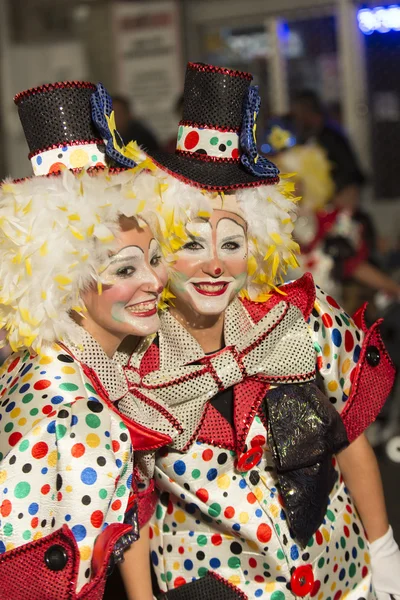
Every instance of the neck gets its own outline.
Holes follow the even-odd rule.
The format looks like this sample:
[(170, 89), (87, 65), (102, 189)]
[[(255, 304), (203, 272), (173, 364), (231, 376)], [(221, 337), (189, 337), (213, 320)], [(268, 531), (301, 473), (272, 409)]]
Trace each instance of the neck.
[(170, 312), (185, 328), (194, 338), (200, 345), (206, 354), (218, 351), (224, 344), (224, 324), (225, 312), (215, 315), (203, 315), (196, 312), (187, 305), (182, 304), (177, 299), (174, 306), (170, 308)]
[(112, 358), (118, 348), (126, 336), (121, 334), (122, 335), (117, 335), (110, 332), (100, 327), (93, 321), (89, 319), (82, 319), (80, 324), (99, 344), (107, 355), (108, 357)]

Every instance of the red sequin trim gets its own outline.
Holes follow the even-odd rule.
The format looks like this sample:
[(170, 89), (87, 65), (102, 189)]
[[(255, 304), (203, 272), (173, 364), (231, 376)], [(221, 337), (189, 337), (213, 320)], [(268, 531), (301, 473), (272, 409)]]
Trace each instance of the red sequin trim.
[(205, 154), (176, 149), (175, 153), (186, 158), (198, 160), (205, 162), (221, 163), (240, 164), (240, 158), (235, 159), (233, 158), (218, 157), (212, 156)]
[(153, 515), (155, 511), (158, 499), (157, 493), (155, 490), (155, 484), (153, 479), (149, 485), (145, 492), (138, 494), (138, 523), (140, 529), (147, 524)]
[(247, 79), (248, 81), (252, 81), (253, 77), (251, 73), (235, 70), (228, 68), (215, 66), (201, 63), (189, 62), (186, 69), (194, 70), (199, 72), (210, 73), (219, 73), (228, 75), (234, 77), (239, 77), (243, 79)]
[(239, 133), (240, 131), (240, 127), (234, 128), (225, 127), (216, 125), (202, 124), (196, 122), (188, 121), (181, 120), (179, 123), (179, 126), (186, 126), (195, 128), (200, 129), (206, 129), (215, 130), (220, 132), (224, 132)]
[(15, 95), (14, 101), (17, 105), (20, 100), (25, 98), (36, 94), (50, 92), (54, 91), (58, 89), (91, 89), (96, 92), (96, 85), (91, 82), (81, 81), (66, 81), (64, 82), (57, 82), (43, 85), (35, 87), (22, 91)]
[(104, 140), (100, 138), (95, 138), (87, 140), (79, 140), (69, 141), (65, 143), (54, 144), (50, 146), (31, 152), (28, 156), (29, 159), (37, 155), (50, 150), (62, 148), (72, 146), (80, 145), (95, 144), (104, 146)]

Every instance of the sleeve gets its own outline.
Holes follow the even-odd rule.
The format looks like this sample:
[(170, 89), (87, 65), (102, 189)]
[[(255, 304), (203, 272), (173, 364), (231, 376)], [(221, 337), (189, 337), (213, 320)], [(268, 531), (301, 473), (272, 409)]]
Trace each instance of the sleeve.
[(380, 321), (376, 322), (371, 328), (367, 328), (364, 317), (365, 306), (352, 319), (333, 298), (327, 295), (317, 287), (316, 300), (309, 321), (310, 332), (313, 339), (317, 362), (317, 374), (319, 385), (333, 404), (341, 414), (350, 441), (356, 439), (377, 417), (394, 383), (395, 370), (392, 362), (385, 348), (379, 332)]

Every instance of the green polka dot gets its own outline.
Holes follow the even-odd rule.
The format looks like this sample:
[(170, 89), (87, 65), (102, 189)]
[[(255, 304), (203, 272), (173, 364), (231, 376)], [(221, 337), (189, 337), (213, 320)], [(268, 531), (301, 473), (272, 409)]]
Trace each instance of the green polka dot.
[(172, 572), (168, 571), (166, 574), (167, 581), (169, 582), (171, 581), (173, 576)]
[(255, 421), (260, 424), (261, 424), (261, 420), (259, 416), (257, 415), (256, 414)]
[(32, 416), (36, 416), (37, 415), (39, 411), (38, 408), (35, 408), (31, 409), (29, 414)]
[(4, 430), (7, 434), (8, 433), (14, 428), (14, 423), (13, 423), (10, 422), (5, 425)]
[(163, 533), (169, 533), (170, 531), (170, 529), (168, 525), (164, 524), (163, 527)]
[(346, 325), (347, 326), (351, 325), (350, 324), (350, 322), (348, 318), (342, 313), (340, 314), (342, 315), (340, 315), (342, 319)]
[(333, 522), (337, 519), (336, 518), (334, 514), (331, 510), (328, 509), (326, 514), (329, 520)]
[(267, 570), (271, 569), (270, 568), (270, 567), (268, 563), (263, 563), (263, 568)]
[(198, 575), (200, 578), (205, 576), (207, 574), (208, 570), (208, 569), (204, 567), (200, 567), (198, 570)]
[(207, 543), (207, 537), (204, 535), (199, 535), (197, 539), (197, 544), (200, 546), (205, 546)]
[(241, 563), (240, 559), (236, 556), (233, 556), (229, 558), (228, 562), (228, 566), (232, 569), (236, 569), (240, 567)]
[(325, 559), (323, 557), (319, 559), (318, 564), (318, 568), (322, 569), (325, 563)]
[(314, 342), (314, 349), (315, 349), (317, 353), (320, 353), (321, 352), (321, 348), (319, 344), (316, 342)]
[(126, 486), (122, 485), (117, 489), (116, 495), (118, 496), (116, 497), (121, 497), (125, 494), (127, 489)]
[(361, 550), (362, 548), (362, 551), (365, 547), (365, 544), (363, 539), (360, 536), (358, 539), (358, 544)]
[(85, 383), (85, 386), (88, 391), (93, 394), (96, 394), (96, 392), (94, 388), (88, 383)]
[(11, 523), (6, 523), (3, 529), (4, 535), (7, 536), (11, 536), (13, 532), (13, 527)]
[(215, 136), (210, 139), (210, 144), (214, 146), (218, 144), (218, 137), (215, 137)]
[(31, 485), (27, 482), (19, 482), (16, 486), (14, 492), (15, 497), (19, 499), (21, 499), (26, 498), (29, 494), (31, 490)]
[(9, 391), (9, 395), (11, 396), (11, 395), (17, 388), (19, 384), (18, 383), (14, 385)]
[(92, 155), (91, 158), (93, 162), (96, 162), (98, 159), (97, 155)]
[(23, 452), (27, 450), (29, 447), (29, 441), (27, 440), (23, 440), (19, 446), (19, 451)]
[(99, 497), (103, 500), (107, 498), (107, 490), (103, 488), (99, 490)]
[(3, 454), (4, 453), (0, 452), (0, 462), (3, 458)]
[(226, 143), (226, 145), (230, 147), (232, 145), (232, 141), (230, 140), (229, 139)]
[(164, 573), (161, 573), (161, 579), (164, 583), (166, 581), (166, 577)]
[(345, 380), (343, 377), (341, 378), (340, 378), (339, 382), (342, 389), (344, 388)]
[(99, 427), (101, 422), (99, 417), (95, 414), (88, 414), (85, 419), (86, 423), (90, 428), (95, 429)]
[(280, 535), (281, 533), (280, 527), (279, 524), (276, 524), (275, 527), (277, 534)]
[(277, 552), (277, 557), (279, 560), (283, 560), (285, 557), (284, 553), (280, 548)]
[(33, 394), (31, 393), (27, 393), (22, 399), (22, 403), (26, 404), (30, 402), (33, 398)]
[(31, 532), (29, 530), (25, 530), (27, 531), (24, 531), (22, 535), (23, 539), (27, 541), (28, 540), (31, 538)]
[(199, 469), (194, 469), (192, 472), (192, 476), (194, 479), (198, 479), (200, 477), (201, 473)]
[(356, 565), (353, 563), (352, 562), (349, 568), (349, 576), (353, 578), (356, 573)]
[(75, 391), (79, 389), (79, 386), (75, 384), (66, 382), (67, 383), (65, 383), (60, 384), (59, 388), (62, 390), (69, 391)]
[(338, 359), (338, 355), (336, 352), (334, 355), (334, 359), (337, 360)]
[(217, 517), (220, 515), (221, 511), (221, 507), (218, 503), (215, 503), (211, 504), (208, 510), (208, 514), (212, 517)]
[(122, 421), (121, 420), (119, 426), (121, 430), (126, 430), (127, 428), (124, 422)]
[(159, 505), (157, 505), (156, 512), (156, 518), (159, 519), (161, 518), (163, 514), (163, 510), (161, 506)]
[(271, 596), (271, 600), (285, 600), (285, 596), (283, 592), (279, 591), (274, 591)]
[(340, 539), (340, 544), (343, 550), (346, 546), (346, 541), (344, 537), (342, 536)]
[(56, 426), (56, 438), (58, 439), (62, 439), (65, 435), (67, 431), (67, 429), (64, 425), (58, 424)]
[(117, 520), (120, 522), (122, 521), (123, 517), (122, 515), (119, 515)]
[(314, 539), (315, 538), (311, 537), (307, 544), (307, 547), (312, 547), (314, 543)]
[(178, 142), (182, 137), (183, 133), (183, 126), (180, 126), (178, 129), (178, 134), (177, 138)]
[(106, 444), (105, 447), (106, 450), (110, 450), (111, 448), (110, 444)]

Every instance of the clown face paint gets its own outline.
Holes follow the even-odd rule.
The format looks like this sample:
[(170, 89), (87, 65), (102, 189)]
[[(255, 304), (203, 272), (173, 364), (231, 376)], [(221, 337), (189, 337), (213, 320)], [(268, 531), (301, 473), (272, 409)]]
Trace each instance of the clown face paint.
[(99, 295), (94, 288), (87, 291), (83, 297), (87, 310), (87, 318), (83, 324), (86, 329), (101, 343), (98, 332), (108, 333), (121, 340), (128, 335), (144, 336), (156, 332), (160, 325), (157, 310), (159, 296), (166, 282), (167, 277), (165, 268), (161, 260), (161, 255), (159, 247), (150, 230), (147, 226), (142, 229), (136, 227), (127, 231), (122, 231), (118, 239), (119, 247), (99, 276), (104, 290)]
[(170, 269), (171, 290), (177, 299), (177, 306), (182, 301), (198, 314), (205, 315), (217, 315), (223, 313), (233, 298), (245, 286), (247, 275), (247, 238), (245, 221), (240, 217), (230, 212), (219, 210), (214, 210), (211, 220), (207, 222), (201, 221), (190, 223), (187, 228), (190, 239), (176, 254), (176, 261)]

